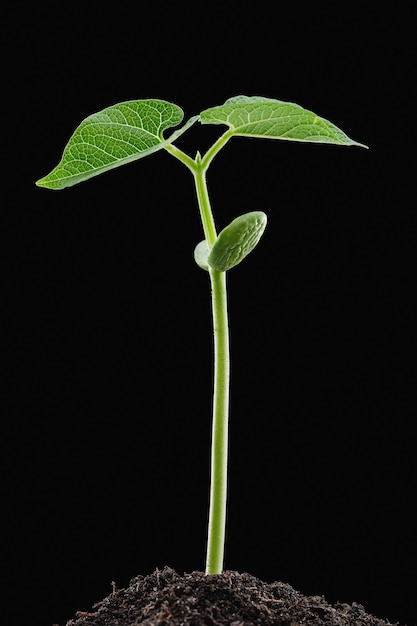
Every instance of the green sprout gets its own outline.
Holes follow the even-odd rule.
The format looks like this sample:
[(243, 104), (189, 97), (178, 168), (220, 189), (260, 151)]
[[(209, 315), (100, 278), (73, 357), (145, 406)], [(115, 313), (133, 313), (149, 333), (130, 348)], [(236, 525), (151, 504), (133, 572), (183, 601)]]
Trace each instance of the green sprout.
[[(173, 103), (155, 99), (122, 102), (87, 117), (76, 129), (65, 148), (61, 161), (48, 175), (36, 182), (37, 186), (55, 190), (75, 185), (97, 175), (164, 149), (188, 168), (193, 176), (204, 236), (204, 240), (197, 245), (194, 252), (195, 261), (210, 276), (214, 343), (214, 377), (211, 458), (211, 477), (206, 564), (206, 574), (217, 574), (223, 571), (226, 517), (227, 487), (230, 349), (226, 278), (227, 271), (239, 264), (257, 245), (267, 225), (267, 215), (260, 211), (249, 212), (236, 218), (218, 234), (211, 208), (206, 179), (207, 170), (214, 158), (233, 136), (245, 136), (314, 143), (368, 147), (351, 139), (335, 125), (296, 104), (263, 97), (236, 96), (228, 100), (222, 105), (207, 109), (190, 119), (178, 130), (165, 139), (164, 132), (180, 124), (184, 116), (183, 110)], [(225, 125), (227, 129), (202, 157), (198, 151), (194, 159), (174, 145), (175, 141), (197, 121), (203, 124)]]

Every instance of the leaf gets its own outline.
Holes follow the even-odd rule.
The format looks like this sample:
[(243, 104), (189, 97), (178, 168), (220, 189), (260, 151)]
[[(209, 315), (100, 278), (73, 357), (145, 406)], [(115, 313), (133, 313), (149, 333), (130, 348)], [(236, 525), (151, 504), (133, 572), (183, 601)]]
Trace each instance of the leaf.
[(194, 258), (197, 265), (204, 270), (208, 271), (209, 268), (208, 263), (208, 256), (209, 252), (206, 240), (202, 240), (196, 247), (194, 251)]
[(109, 107), (88, 117), (78, 126), (65, 147), (61, 161), (48, 175), (36, 182), (38, 186), (53, 189), (60, 189), (71, 186), (111, 169), (144, 157), (165, 147), (176, 139), (197, 120), (198, 116), (193, 117), (180, 129), (176, 131), (167, 139), (163, 139), (163, 132), (170, 127), (176, 126), (182, 121), (184, 113), (177, 105), (161, 100), (138, 100), (124, 102)]
[(265, 229), (267, 222), (267, 215), (259, 210), (242, 215), (235, 219), (226, 227), (221, 231), (211, 249), (208, 258), (208, 262), (209, 266), (218, 271), (227, 271), (241, 262), (255, 247), (259, 241)]
[(273, 138), (305, 142), (313, 142), (346, 145), (366, 146), (351, 139), (341, 130), (329, 121), (320, 117), (296, 104), (263, 97), (236, 96), (226, 101), (223, 105), (208, 109), (200, 113), (200, 121), (204, 124), (223, 124), (228, 125), (233, 135)]

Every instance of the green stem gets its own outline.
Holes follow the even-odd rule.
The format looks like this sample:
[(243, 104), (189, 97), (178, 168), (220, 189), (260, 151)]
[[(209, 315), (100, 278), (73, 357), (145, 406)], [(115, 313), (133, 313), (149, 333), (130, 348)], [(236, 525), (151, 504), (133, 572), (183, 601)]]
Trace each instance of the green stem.
[[(210, 269), (214, 344), (214, 379), (211, 458), (211, 475), (210, 498), (206, 563), (206, 574), (217, 574), (223, 571), (225, 536), (227, 492), (228, 433), (230, 361), (229, 350), (229, 336), (227, 302), (226, 273)], [(194, 176), (200, 212), (207, 243), (210, 249), (217, 237), (208, 194), (205, 174), (206, 170), (197, 154)]]
[[(226, 519), (227, 493), (228, 436), (230, 377), (229, 332), (227, 301), (226, 272), (220, 272), (210, 268), (211, 291), (214, 343), (214, 375), (211, 462), (211, 479), (206, 564), (206, 574), (218, 574), (223, 571)], [(227, 132), (211, 147), (202, 160), (199, 152), (194, 160), (173, 145), (167, 146), (167, 151), (183, 162), (193, 173), (199, 208), (205, 237), (209, 250), (216, 240), (217, 236), (206, 183), (206, 171), (213, 158), (230, 137)]]
[(219, 272), (215, 270), (210, 270), (212, 293), (213, 328), (214, 334), (214, 385), (212, 435), (210, 500), (206, 565), (206, 574), (217, 574), (223, 571), (226, 517), (227, 493), (228, 435), (229, 395), (229, 374), (230, 368), (226, 276), (226, 272)]
[(201, 166), (201, 161), (199, 155), (197, 155), (196, 163), (198, 164), (194, 171), (194, 177), (198, 201), (203, 228), (208, 247), (210, 249), (216, 240), (217, 236), (215, 225), (211, 209), (207, 188), (205, 168)]

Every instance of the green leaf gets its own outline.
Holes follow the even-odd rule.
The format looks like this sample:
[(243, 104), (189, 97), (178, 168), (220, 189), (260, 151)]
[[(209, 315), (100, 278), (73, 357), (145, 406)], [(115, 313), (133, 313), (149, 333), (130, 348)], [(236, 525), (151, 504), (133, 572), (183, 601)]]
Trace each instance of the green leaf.
[(200, 121), (204, 124), (223, 124), (228, 125), (233, 135), (273, 138), (305, 142), (313, 142), (346, 145), (366, 146), (351, 139), (341, 130), (327, 120), (318, 116), (296, 104), (263, 97), (236, 96), (226, 101), (223, 105), (205, 110), (200, 115)]
[(204, 270), (208, 271), (209, 268), (208, 263), (208, 256), (209, 252), (207, 242), (206, 240), (202, 240), (196, 247), (194, 251), (194, 258), (197, 265)]
[(180, 129), (176, 131), (167, 139), (163, 139), (163, 132), (170, 127), (176, 126), (182, 121), (184, 113), (177, 105), (161, 100), (139, 100), (120, 103), (105, 109), (86, 118), (77, 128), (66, 146), (60, 163), (46, 176), (35, 183), (39, 186), (54, 189), (61, 189), (73, 185), (109, 170), (146, 156), (163, 148), (171, 143), (197, 120), (198, 116), (193, 117)]
[(208, 262), (209, 266), (218, 271), (227, 271), (241, 262), (255, 247), (259, 241), (265, 229), (267, 222), (267, 215), (259, 210), (242, 215), (235, 219), (226, 227), (221, 231), (212, 247), (208, 256)]

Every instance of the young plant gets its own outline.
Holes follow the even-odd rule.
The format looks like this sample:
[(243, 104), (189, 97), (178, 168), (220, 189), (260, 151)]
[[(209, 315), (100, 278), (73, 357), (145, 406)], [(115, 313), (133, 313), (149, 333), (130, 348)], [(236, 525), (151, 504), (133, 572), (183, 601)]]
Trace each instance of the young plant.
[[(210, 275), (214, 340), (214, 377), (211, 458), (211, 478), (206, 567), (206, 574), (220, 574), (223, 569), (225, 534), (227, 490), (229, 387), (229, 329), (227, 303), (226, 272), (240, 263), (256, 246), (266, 227), (267, 217), (262, 211), (249, 212), (236, 218), (218, 234), (211, 208), (206, 179), (207, 171), (214, 158), (233, 136), (242, 136), (367, 147), (350, 138), (333, 124), (296, 104), (263, 97), (236, 96), (228, 100), (222, 105), (207, 109), (187, 121), (181, 128), (164, 139), (164, 132), (182, 122), (184, 114), (178, 106), (169, 102), (154, 99), (123, 102), (107, 108), (86, 118), (77, 128), (66, 146), (59, 164), (45, 177), (37, 181), (38, 186), (56, 190), (72, 186), (104, 172), (164, 149), (188, 168), (193, 176), (204, 235), (204, 239), (196, 246), (194, 254), (195, 262)], [(225, 125), (227, 129), (202, 157), (199, 152), (192, 158), (174, 145), (175, 141), (197, 121), (203, 124)]]

